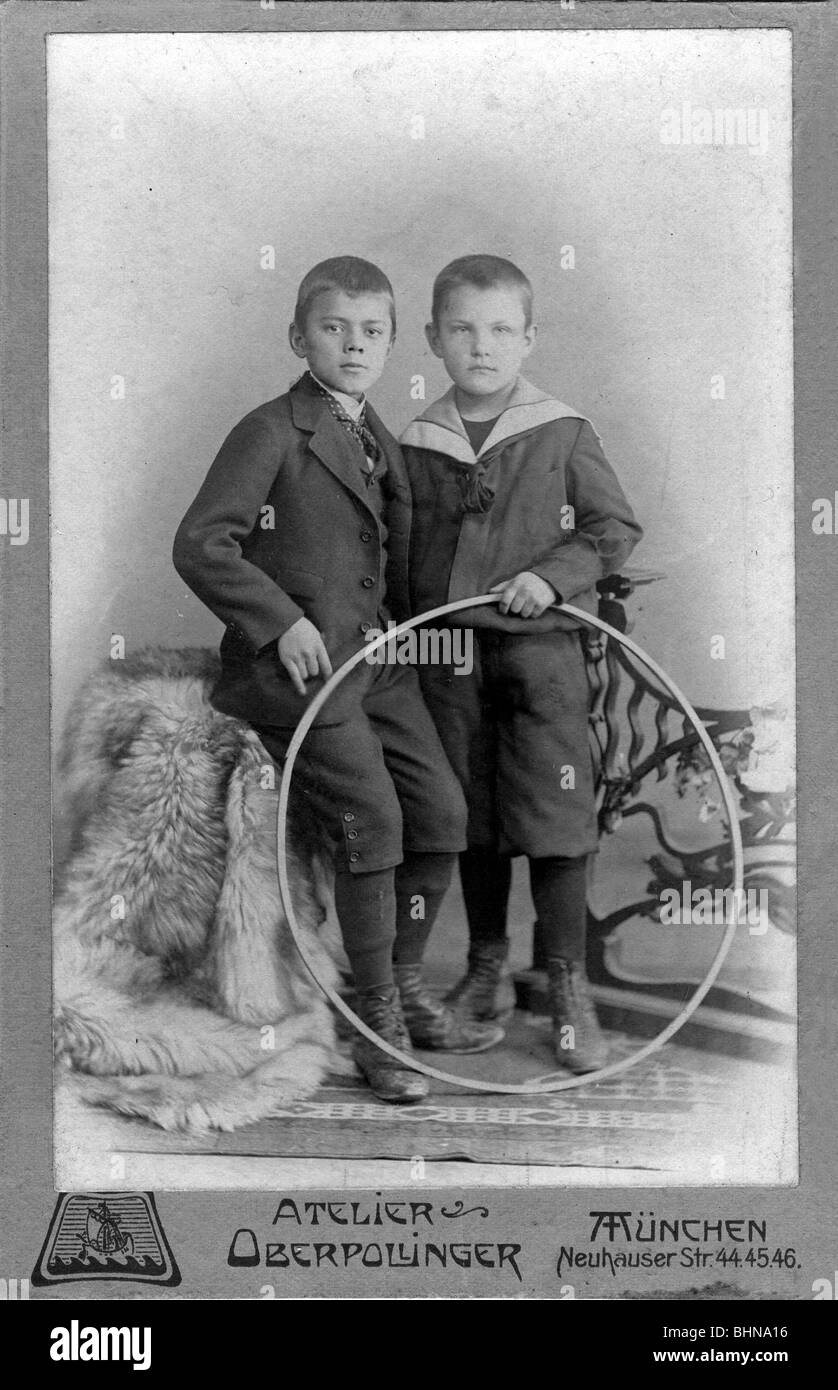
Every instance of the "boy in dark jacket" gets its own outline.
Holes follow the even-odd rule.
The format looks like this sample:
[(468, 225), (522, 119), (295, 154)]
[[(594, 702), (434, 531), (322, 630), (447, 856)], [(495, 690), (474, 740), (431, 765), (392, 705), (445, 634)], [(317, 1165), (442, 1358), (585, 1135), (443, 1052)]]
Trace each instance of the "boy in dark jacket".
[[(366, 632), (408, 614), (407, 552), (412, 502), (401, 452), (364, 397), (382, 372), (396, 333), (392, 287), (379, 268), (355, 257), (338, 257), (315, 266), (300, 287), (289, 343), (309, 369), (290, 391), (250, 412), (229, 434), (177, 532), (173, 561), (182, 578), (227, 627), (221, 644), (222, 673), (212, 697), (217, 709), (250, 722), (278, 764), (308, 703), (337, 667), (363, 644)], [(374, 1031), (404, 1051), (413, 1042), (425, 1048), (469, 1052), (492, 1046), (503, 1035), (499, 1026), (457, 1017), (427, 993), (421, 978), (422, 953), (465, 837), (465, 805), (410, 667), (360, 663), (327, 702), (302, 746), (294, 778), (336, 850), (335, 905), (357, 992), (357, 1012)], [(359, 1035), (355, 1042), (355, 1058), (376, 1094), (386, 1101), (416, 1101), (427, 1095), (427, 1082)]]
[(469, 805), (468, 848), (459, 860), (470, 931), (469, 971), (448, 997), (466, 1018), (500, 1018), (499, 987), (507, 950), (506, 917), (513, 855), (528, 856), (533, 902), (546, 943), (556, 1059), (575, 1073), (602, 1067), (607, 1054), (585, 979), (586, 864), (597, 845), (597, 822), (588, 731), (589, 692), (579, 625), (550, 606), (564, 601), (596, 614), (596, 580), (621, 566), (643, 533), (587, 419), (526, 381), (519, 372), (534, 343), (531, 284), (519, 269), (501, 257), (474, 255), (450, 263), (435, 280), (428, 341), (454, 381), (450, 390), (409, 425), (402, 437), (414, 501), (410, 572), (414, 612), (485, 592), (500, 592), (499, 607), (466, 610), (452, 621), (474, 625), (474, 671), (458, 679), (442, 666), (421, 669), (424, 693)]

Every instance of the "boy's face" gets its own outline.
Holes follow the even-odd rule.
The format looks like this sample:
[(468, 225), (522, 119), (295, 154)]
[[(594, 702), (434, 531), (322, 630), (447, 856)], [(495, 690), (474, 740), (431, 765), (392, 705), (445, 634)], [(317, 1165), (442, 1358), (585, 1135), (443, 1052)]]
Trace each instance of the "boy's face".
[(429, 344), (435, 355), (443, 360), (447, 371), (461, 394), (476, 401), (502, 393), (513, 385), (519, 374), (522, 362), (531, 352), (535, 338), (535, 327), (526, 327), (526, 317), (520, 294), (513, 287), (499, 286), (484, 288), (465, 285), (457, 288), (450, 294), (440, 314), (438, 324), (427, 324), (426, 333)]
[(360, 400), (365, 393), (380, 377), (393, 344), (390, 302), (386, 296), (374, 295), (351, 296), (339, 290), (330, 290), (317, 295), (308, 311), (307, 320), (302, 328), (292, 323), (289, 333), (290, 346), (298, 357), (307, 359), (310, 370), (326, 386)]

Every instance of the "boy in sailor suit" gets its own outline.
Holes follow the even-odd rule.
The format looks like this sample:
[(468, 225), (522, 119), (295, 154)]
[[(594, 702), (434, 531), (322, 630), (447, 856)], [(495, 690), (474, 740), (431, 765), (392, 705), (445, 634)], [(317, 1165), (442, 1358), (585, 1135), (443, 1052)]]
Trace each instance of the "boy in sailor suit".
[[(368, 630), (407, 616), (407, 555), (412, 503), (401, 451), (364, 397), (384, 368), (396, 332), (392, 286), (379, 268), (357, 257), (337, 257), (315, 266), (302, 281), (289, 337), (293, 351), (309, 368), (289, 392), (251, 411), (229, 434), (177, 532), (173, 559), (182, 578), (227, 627), (221, 644), (222, 672), (211, 699), (219, 710), (252, 723), (271, 756), (280, 764), (302, 712), (335, 669), (360, 647)], [(460, 1018), (426, 992), (421, 975), (423, 949), (465, 838), (465, 806), (411, 668), (359, 664), (328, 701), (302, 746), (294, 780), (335, 849), (336, 911), (357, 992), (356, 1010), (374, 1031), (405, 1052), (411, 1044), (455, 1052), (481, 1051), (503, 1037), (499, 1025)], [(379, 1099), (414, 1102), (428, 1093), (426, 1081), (359, 1035), (354, 1044), (356, 1060)]]
[(597, 823), (588, 729), (589, 694), (580, 626), (550, 606), (562, 600), (596, 614), (596, 580), (620, 568), (643, 533), (594, 432), (586, 418), (526, 381), (519, 372), (534, 343), (531, 285), (518, 267), (500, 257), (477, 255), (451, 262), (435, 280), (428, 342), (452, 378), (452, 388), (409, 425), (401, 438), (413, 494), (410, 570), (412, 606), (417, 612), (483, 592), (500, 592), (499, 606), (467, 610), (450, 620), (474, 627), (474, 669), (468, 677), (442, 665), (420, 669), (425, 694), (448, 756), (463, 786), (469, 808), (468, 847), (459, 860), (470, 933), (468, 972), (448, 997), (466, 1018), (503, 1018), (500, 994), (512, 856), (527, 855), (534, 906), (546, 942), (555, 1056), (560, 1064), (579, 1074), (601, 1067), (607, 1055), (585, 978), (586, 862), (597, 847)]

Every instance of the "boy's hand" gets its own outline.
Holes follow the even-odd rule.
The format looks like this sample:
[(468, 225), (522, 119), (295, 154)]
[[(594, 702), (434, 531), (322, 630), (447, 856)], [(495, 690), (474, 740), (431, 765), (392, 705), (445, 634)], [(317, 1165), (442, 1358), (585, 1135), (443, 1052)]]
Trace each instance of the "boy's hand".
[(534, 573), (526, 571), (520, 573), (510, 580), (492, 586), (491, 592), (503, 592), (498, 607), (502, 614), (512, 614), (523, 618), (540, 617), (550, 605), (557, 601), (557, 593), (549, 583)]
[(277, 641), (279, 660), (288, 673), (295, 688), (301, 696), (306, 694), (305, 681), (320, 674), (326, 681), (332, 674), (332, 665), (320, 632), (307, 618), (301, 617)]

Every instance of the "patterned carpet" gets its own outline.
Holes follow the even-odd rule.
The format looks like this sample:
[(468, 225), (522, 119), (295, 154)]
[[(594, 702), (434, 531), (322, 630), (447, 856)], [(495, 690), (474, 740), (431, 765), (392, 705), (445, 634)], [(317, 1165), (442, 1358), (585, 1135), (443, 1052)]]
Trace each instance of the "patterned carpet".
[[(794, 1178), (791, 1068), (712, 1056), (673, 1044), (616, 1078), (545, 1097), (477, 1094), (433, 1082), (430, 1098), (417, 1106), (396, 1107), (377, 1102), (363, 1084), (338, 1080), (309, 1100), (287, 1104), (274, 1118), (232, 1133), (196, 1138), (170, 1136), (139, 1123), (113, 1116), (111, 1143), (122, 1152), (235, 1155), (423, 1161), (464, 1160), (483, 1163), (639, 1169), (671, 1175), (673, 1182), (784, 1182)], [(503, 1045), (477, 1057), (445, 1058), (446, 1069), (477, 1078), (517, 1081), (547, 1074), (550, 1062), (548, 1021), (516, 1016)], [(637, 1041), (611, 1034), (612, 1056), (616, 1061), (640, 1047)], [(426, 1058), (439, 1065), (438, 1053)]]
[[(436, 1165), (462, 1160), (475, 1165), (513, 1165), (518, 1178), (529, 1165), (561, 1184), (563, 1170), (591, 1170), (590, 1182), (619, 1182), (621, 1169), (635, 1172), (634, 1182), (783, 1184), (796, 1181), (796, 1085), (793, 1053), (777, 1049), (771, 1063), (714, 1050), (709, 1031), (687, 1029), (659, 1052), (613, 1079), (549, 1096), (514, 1096), (468, 1091), (434, 1081), (428, 1101), (416, 1106), (396, 1107), (377, 1102), (362, 1081), (336, 1080), (309, 1100), (286, 1105), (274, 1118), (231, 1133), (191, 1139), (80, 1104), (70, 1076), (64, 1077), (57, 1099), (58, 1160), (73, 1174), (73, 1186), (100, 1186), (113, 1171), (113, 1154), (126, 1156), (126, 1175), (159, 1159), (187, 1156), (201, 1174), (195, 1185), (211, 1185), (213, 1168), (235, 1186), (247, 1160), (283, 1159), (294, 1165), (318, 1159), (323, 1170), (342, 1160), (350, 1171), (370, 1161), (384, 1172), (389, 1162)], [(555, 1074), (547, 1018), (518, 1012), (501, 1044), (487, 1053), (464, 1057), (424, 1054), (428, 1063), (462, 1076), (515, 1083)], [(462, 906), (455, 890), (444, 904), (428, 969), (429, 984), (441, 990), (450, 987), (462, 967), (466, 945)], [(531, 909), (525, 874), (516, 863), (511, 906), (513, 968), (525, 967), (530, 957)], [(623, 1032), (624, 1021), (613, 1007), (602, 1014), (611, 1024), (611, 1060), (629, 1056), (669, 1019), (651, 1017), (645, 1036)]]

